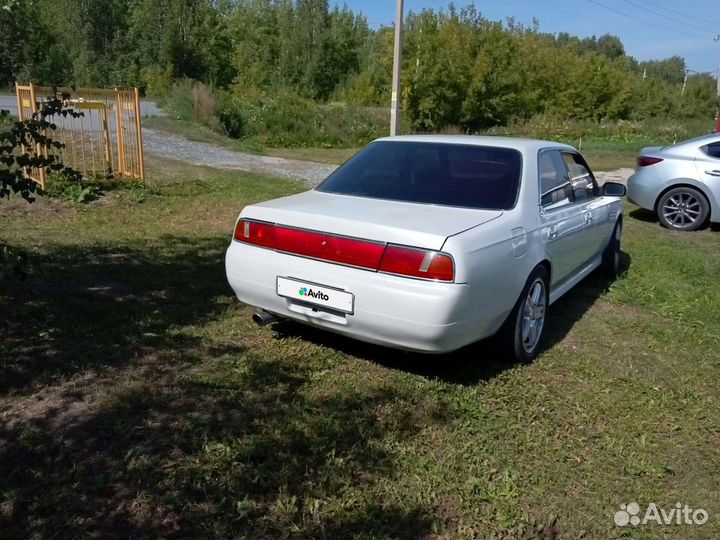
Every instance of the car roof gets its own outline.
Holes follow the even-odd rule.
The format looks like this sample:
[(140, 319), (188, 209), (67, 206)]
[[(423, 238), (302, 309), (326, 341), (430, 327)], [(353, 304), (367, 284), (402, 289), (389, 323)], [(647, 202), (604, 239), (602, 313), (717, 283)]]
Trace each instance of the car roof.
[(378, 139), (374, 142), (380, 141), (399, 142), (414, 142), (470, 145), (499, 147), (516, 149), (522, 152), (534, 152), (549, 147), (566, 149), (576, 151), (574, 147), (563, 143), (525, 138), (518, 138), (498, 136), (451, 135), (404, 135), (402, 136), (386, 137)]
[(715, 142), (720, 142), (720, 133), (710, 133), (697, 137), (687, 140), (679, 142), (674, 145), (666, 147), (665, 148), (681, 147), (686, 145), (699, 147), (708, 144)]

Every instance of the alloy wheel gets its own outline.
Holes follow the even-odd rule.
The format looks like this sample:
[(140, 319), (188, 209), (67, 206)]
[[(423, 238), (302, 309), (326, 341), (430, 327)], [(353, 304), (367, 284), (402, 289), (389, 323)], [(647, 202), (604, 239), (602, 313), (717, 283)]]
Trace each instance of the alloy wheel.
[(533, 352), (537, 345), (540, 339), (545, 321), (546, 303), (547, 298), (544, 281), (538, 277), (532, 284), (528, 291), (528, 293), (523, 310), (523, 316), (521, 328), (522, 333), (521, 336), (523, 349), (529, 354)]
[(666, 221), (673, 227), (682, 229), (690, 227), (696, 224), (701, 214), (701, 202), (693, 195), (686, 192), (678, 192), (667, 199), (664, 204), (662, 210)]

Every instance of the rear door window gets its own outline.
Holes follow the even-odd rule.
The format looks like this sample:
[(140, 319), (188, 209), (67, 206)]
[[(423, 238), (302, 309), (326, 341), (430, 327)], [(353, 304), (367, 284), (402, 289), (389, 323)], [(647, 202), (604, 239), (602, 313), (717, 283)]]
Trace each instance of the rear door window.
[(541, 204), (544, 209), (553, 209), (570, 204), (573, 200), (572, 186), (569, 180), (569, 175), (560, 152), (556, 150), (545, 150), (540, 153), (538, 162), (540, 187)]
[(720, 142), (704, 145), (701, 149), (706, 155), (715, 158), (720, 159)]

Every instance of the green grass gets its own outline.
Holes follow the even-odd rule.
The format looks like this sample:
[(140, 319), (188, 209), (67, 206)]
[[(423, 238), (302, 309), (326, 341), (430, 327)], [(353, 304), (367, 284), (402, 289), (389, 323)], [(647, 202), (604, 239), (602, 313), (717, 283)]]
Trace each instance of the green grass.
[[(3, 538), (101, 537), (106, 538), (326, 538), (621, 537), (704, 538), (720, 536), (720, 496), (717, 489), (720, 403), (720, 308), (718, 232), (672, 233), (629, 206), (624, 243), (626, 274), (612, 285), (593, 275), (552, 308), (546, 350), (532, 365), (510, 365), (487, 343), (444, 357), (410, 355), (359, 343), (289, 323), (259, 328), (250, 323), (251, 309), (235, 301), (224, 278), (223, 256), (237, 212), (247, 203), (298, 191), (298, 184), (245, 174), (153, 161), (148, 163), (152, 184), (143, 198), (121, 188), (84, 207), (52, 200), (1, 202), (0, 227), (3, 241), (27, 251), (33, 271), (26, 282), (12, 283), (0, 296), (0, 528)], [(710, 521), (702, 527), (648, 525), (630, 530), (614, 527), (613, 516), (621, 503), (674, 505), (678, 501), (710, 512)]]
[(345, 162), (357, 153), (362, 148), (266, 148), (262, 153), (272, 156), (301, 160), (332, 164), (340, 164)]

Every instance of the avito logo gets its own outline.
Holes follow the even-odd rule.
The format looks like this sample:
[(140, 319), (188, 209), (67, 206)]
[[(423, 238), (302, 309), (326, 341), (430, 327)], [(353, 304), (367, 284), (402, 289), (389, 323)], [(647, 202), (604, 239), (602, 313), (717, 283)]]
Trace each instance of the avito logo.
[(325, 301), (329, 301), (329, 296), (319, 290), (315, 291), (313, 289), (309, 289), (306, 287), (304, 287), (299, 290), (299, 296), (305, 296), (314, 298), (319, 299)]

